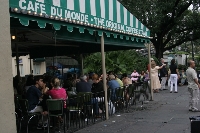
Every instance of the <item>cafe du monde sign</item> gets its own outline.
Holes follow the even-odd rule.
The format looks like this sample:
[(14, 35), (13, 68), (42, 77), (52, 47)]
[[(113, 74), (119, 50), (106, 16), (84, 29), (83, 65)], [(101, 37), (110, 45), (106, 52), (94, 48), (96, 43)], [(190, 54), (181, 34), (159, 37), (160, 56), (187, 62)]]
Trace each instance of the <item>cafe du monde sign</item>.
[[(96, 0), (11, 0), (12, 3), (10, 4), (16, 4), (14, 5), (19, 7), (18, 8), (29, 11), (37, 12), (38, 14), (41, 13), (46, 14), (50, 16), (55, 16), (69, 19), (91, 24), (108, 28), (115, 30), (118, 30), (126, 32), (133, 34), (138, 34), (142, 35), (147, 36), (147, 31), (143, 29), (135, 28), (131, 26), (128, 26), (123, 23), (119, 23), (106, 19), (102, 17), (98, 17), (94, 16), (92, 12), (95, 8), (90, 6), (92, 5), (85, 2), (88, 1), (93, 2)], [(113, 16), (116, 15), (116, 12), (113, 12)], [(96, 14), (100, 11), (96, 10), (95, 12)], [(105, 10), (105, 14), (109, 12), (104, 9)], [(88, 13), (88, 8), (90, 8), (89, 11)], [(85, 7), (81, 7), (82, 5)], [(80, 3), (75, 3), (78, 2)], [(83, 2), (84, 2), (86, 3), (82, 3)], [(80, 7), (76, 7), (77, 6), (78, 6)]]

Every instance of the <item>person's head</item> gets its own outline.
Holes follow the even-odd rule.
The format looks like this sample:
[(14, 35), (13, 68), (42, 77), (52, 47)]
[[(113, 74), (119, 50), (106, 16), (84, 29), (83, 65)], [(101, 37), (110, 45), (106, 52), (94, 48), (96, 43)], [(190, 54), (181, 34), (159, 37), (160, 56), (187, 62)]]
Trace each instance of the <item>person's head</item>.
[(74, 76), (70, 73), (67, 73), (67, 79), (71, 80), (73, 77)]
[(134, 74), (135, 73), (138, 71), (134, 70)]
[(162, 58), (160, 59), (161, 63), (164, 63), (164, 59)]
[(34, 76), (34, 83), (38, 89), (39, 88), (40, 88), (44, 86), (43, 79), (43, 77), (41, 76)]
[(141, 71), (141, 75), (144, 75), (146, 73), (143, 71)]
[(115, 80), (115, 76), (113, 75), (109, 75), (109, 80)]
[(92, 79), (92, 80), (94, 83), (98, 83), (99, 81), (99, 76), (97, 74), (93, 74)]
[(123, 73), (122, 75), (122, 79), (128, 77), (127, 73)]
[(29, 86), (34, 85), (34, 79), (33, 75), (29, 75), (27, 78), (26, 82), (26, 86)]
[(94, 74), (95, 73), (89, 73), (89, 79), (93, 79), (92, 78)]
[(85, 75), (81, 75), (80, 78), (81, 81), (83, 81), (87, 82), (87, 76)]
[(183, 72), (184, 72), (184, 69), (180, 70)]
[(156, 67), (156, 63), (157, 62), (153, 61), (151, 63), (151, 68), (155, 68)]
[(61, 87), (60, 86), (60, 81), (57, 77), (53, 77), (55, 78), (52, 78), (51, 83), (52, 87), (57, 88)]
[(174, 65), (175, 63), (175, 59), (172, 59), (171, 61), (171, 65)]
[(189, 60), (188, 63), (188, 67), (195, 68), (195, 62), (193, 60)]
[(151, 58), (151, 62), (154, 61), (154, 58)]

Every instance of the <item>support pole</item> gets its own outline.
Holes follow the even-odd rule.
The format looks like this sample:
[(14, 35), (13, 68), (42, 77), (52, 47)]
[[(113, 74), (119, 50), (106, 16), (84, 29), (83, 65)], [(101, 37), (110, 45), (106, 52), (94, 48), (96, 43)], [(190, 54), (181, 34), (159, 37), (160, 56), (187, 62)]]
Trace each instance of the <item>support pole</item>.
[(83, 55), (82, 54), (80, 55), (81, 61), (81, 74), (84, 75), (84, 72), (83, 67), (84, 67), (83, 64), (84, 66), (83, 59)]
[(151, 52), (150, 54), (151, 50), (151, 43), (149, 43), (148, 46), (148, 52), (149, 64), (150, 70), (149, 68), (149, 73), (150, 85), (151, 95), (151, 99), (149, 100), (153, 101), (153, 91), (152, 86), (152, 82), (151, 78), (152, 80), (151, 75)]
[(31, 61), (32, 61), (30, 57), (29, 59), (30, 59), (30, 74), (32, 74), (32, 62)]
[(20, 74), (19, 65), (19, 60), (18, 47), (18, 43), (15, 43), (16, 56), (16, 60), (17, 70), (17, 77), (20, 78)]
[(110, 119), (109, 118), (108, 113), (108, 107), (107, 92), (107, 87), (106, 82), (107, 84), (106, 79), (106, 72), (105, 63), (105, 59), (104, 44), (104, 36), (102, 32), (101, 41), (101, 48), (102, 62), (102, 66), (103, 80), (103, 84), (105, 96), (104, 98), (105, 102), (105, 106), (106, 120)]
[(54, 56), (53, 58), (53, 76), (56, 76), (54, 75), (55, 73), (55, 67), (54, 69), (55, 65)]
[(194, 45), (192, 40), (191, 39), (192, 49), (192, 60), (194, 61), (195, 60), (194, 57)]

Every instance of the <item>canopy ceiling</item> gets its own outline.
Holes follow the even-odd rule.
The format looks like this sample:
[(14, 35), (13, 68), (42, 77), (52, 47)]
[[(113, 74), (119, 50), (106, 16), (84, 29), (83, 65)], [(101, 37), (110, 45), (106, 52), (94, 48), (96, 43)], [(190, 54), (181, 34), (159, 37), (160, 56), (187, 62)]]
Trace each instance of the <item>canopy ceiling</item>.
[[(144, 43), (149, 42), (150, 36), (150, 31), (134, 16), (124, 7), (116, 0), (10, 0), (10, 7), (11, 25), (11, 29), (16, 29), (20, 32), (26, 33), (26, 38), (30, 39), (30, 38), (34, 36), (30, 36), (30, 32), (35, 35), (42, 35), (47, 36), (51, 38), (55, 38), (59, 40), (61, 44), (72, 44), (78, 47), (69, 47), (71, 49), (76, 48), (75, 50), (82, 53), (91, 52), (96, 52), (100, 51), (100, 45), (96, 45), (100, 43), (100, 37), (104, 32), (105, 36), (105, 50), (114, 50), (135, 48), (144, 47)], [(53, 39), (50, 42), (50, 38), (47, 42), (42, 39), (36, 38), (39, 40), (41, 48), (47, 49), (51, 51), (54, 46), (46, 48), (44, 44), (54, 44)], [(57, 46), (56, 49), (62, 51), (68, 49), (67, 45), (61, 47)], [(33, 50), (37, 48), (30, 47), (28, 51), (33, 51), (32, 54), (37, 52)], [(51, 32), (56, 31), (56, 36)], [(75, 41), (77, 43), (71, 43)], [(19, 20), (20, 24), (17, 22)]]

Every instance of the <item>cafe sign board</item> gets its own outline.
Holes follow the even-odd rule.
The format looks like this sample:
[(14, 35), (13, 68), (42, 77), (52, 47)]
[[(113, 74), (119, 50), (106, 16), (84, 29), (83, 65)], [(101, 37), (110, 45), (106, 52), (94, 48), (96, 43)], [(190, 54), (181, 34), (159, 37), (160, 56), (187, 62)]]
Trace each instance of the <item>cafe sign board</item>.
[(24, 11), (29, 11), (33, 12), (37, 14), (44, 14), (50, 17), (56, 17), (60, 19), (71, 21), (74, 21), (89, 25), (100, 27), (114, 31), (117, 31), (121, 33), (125, 33), (129, 34), (138, 35), (145, 37), (149, 37), (150, 36), (150, 32), (148, 28), (147, 28), (134, 16), (124, 7), (116, 0), (10, 0), (10, 7), (17, 8), (18, 8)]

